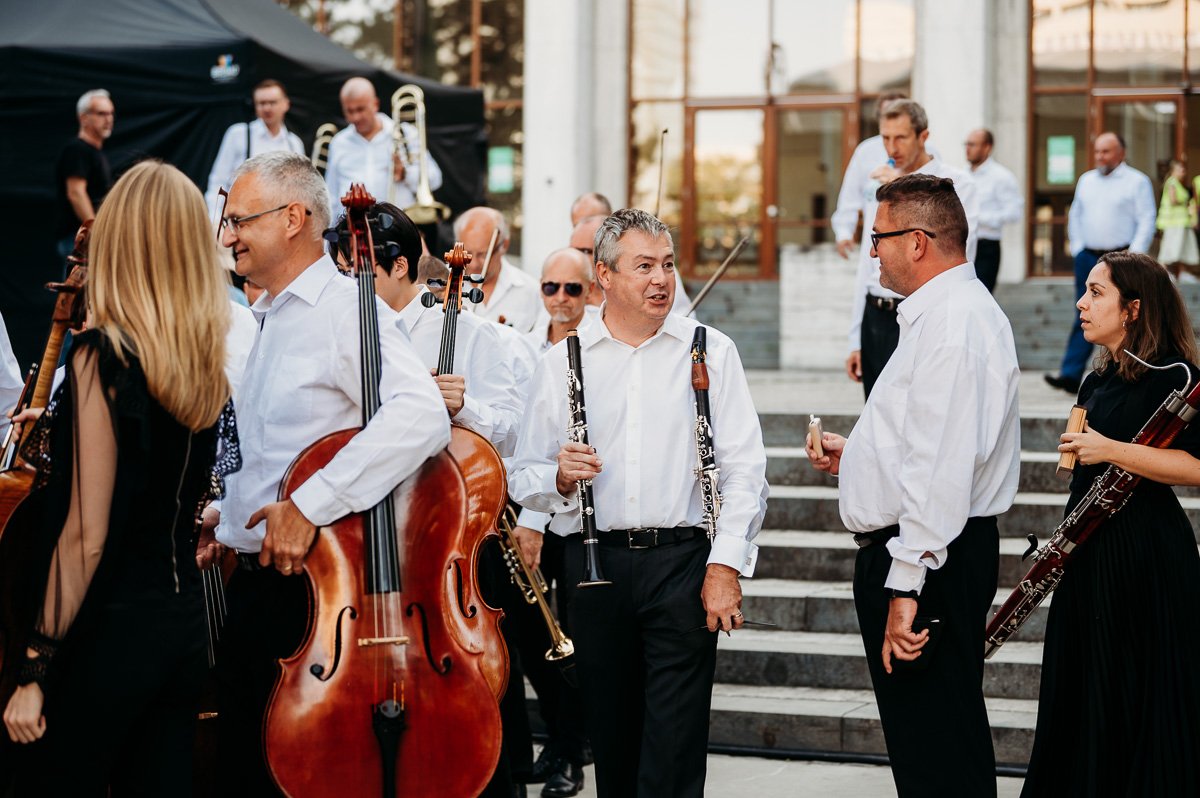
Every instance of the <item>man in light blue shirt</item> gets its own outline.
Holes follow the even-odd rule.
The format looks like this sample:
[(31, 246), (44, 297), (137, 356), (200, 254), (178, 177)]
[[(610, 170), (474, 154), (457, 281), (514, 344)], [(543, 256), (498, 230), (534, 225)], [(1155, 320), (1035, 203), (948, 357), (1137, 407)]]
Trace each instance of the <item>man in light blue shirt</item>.
[[(1122, 250), (1144, 253), (1148, 251), (1155, 231), (1156, 212), (1154, 192), (1150, 179), (1144, 174), (1125, 163), (1125, 141), (1115, 132), (1105, 132), (1096, 139), (1093, 152), (1096, 168), (1083, 174), (1077, 183), (1068, 219), (1068, 237), (1074, 261), (1075, 298), (1084, 294), (1088, 274), (1104, 253)], [(1077, 392), (1093, 348), (1084, 338), (1077, 308), (1073, 325), (1058, 376), (1045, 374), (1047, 384), (1073, 394)]]

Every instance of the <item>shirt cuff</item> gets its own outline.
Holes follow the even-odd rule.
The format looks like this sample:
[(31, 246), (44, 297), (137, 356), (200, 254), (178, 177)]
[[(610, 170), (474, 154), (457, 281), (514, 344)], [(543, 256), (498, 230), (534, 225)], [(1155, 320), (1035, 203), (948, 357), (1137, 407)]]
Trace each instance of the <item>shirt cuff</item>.
[(328, 526), (337, 520), (353, 512), (352, 508), (343, 502), (326, 482), (318, 471), (291, 494), (290, 498), (307, 520), (318, 527)]
[(749, 577), (753, 576), (758, 554), (758, 547), (746, 538), (734, 535), (718, 533), (713, 541), (712, 548), (707, 564), (722, 564), (734, 569), (742, 576)]
[(903, 591), (915, 591), (920, 592), (923, 587), (928, 568), (924, 565), (916, 565), (897, 559), (893, 559), (884, 587), (888, 589)]
[(459, 411), (452, 419), (452, 422), (468, 427), (474, 431), (479, 432), (483, 421), (478, 400), (469, 394), (465, 394), (463, 407)]
[(517, 521), (517, 525), (540, 532), (545, 531), (550, 519), (550, 515), (525, 508), (522, 508)]

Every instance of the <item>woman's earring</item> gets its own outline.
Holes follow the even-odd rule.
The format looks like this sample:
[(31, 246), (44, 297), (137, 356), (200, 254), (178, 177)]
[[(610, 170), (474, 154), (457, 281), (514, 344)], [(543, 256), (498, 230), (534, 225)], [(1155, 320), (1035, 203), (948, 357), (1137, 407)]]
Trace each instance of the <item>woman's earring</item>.
[(1127, 330), (1127, 320), (1123, 320), (1122, 323), (1122, 328), (1123, 330)]

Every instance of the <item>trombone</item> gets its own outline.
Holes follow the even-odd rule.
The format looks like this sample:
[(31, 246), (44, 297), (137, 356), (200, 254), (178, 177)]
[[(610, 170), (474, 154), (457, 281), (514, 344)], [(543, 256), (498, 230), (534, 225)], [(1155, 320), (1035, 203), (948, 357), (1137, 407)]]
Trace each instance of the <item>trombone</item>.
[[(422, 88), (413, 84), (405, 84), (395, 91), (391, 98), (391, 113), (393, 124), (393, 162), (402, 155), (406, 169), (416, 167), (418, 171), (418, 186), (415, 193), (415, 203), (403, 210), (416, 225), (432, 224), (449, 218), (451, 209), (433, 198), (428, 176), (428, 154), (425, 115), (426, 108)], [(412, 123), (417, 130), (418, 144), (415, 157), (401, 127), (402, 122)], [(389, 182), (388, 201), (395, 204), (395, 180)]]
[(552, 642), (551, 648), (544, 655), (547, 661), (555, 662), (563, 660), (573, 655), (574, 650), (573, 643), (565, 634), (552, 614), (545, 596), (548, 586), (539, 568), (529, 568), (522, 557), (513, 530), (516, 524), (516, 516), (511, 506), (505, 508), (504, 514), (500, 517), (498, 526), (501, 532), (500, 545), (504, 560), (512, 576), (513, 581), (528, 604), (536, 604), (541, 612), (548, 629)]
[(331, 141), (339, 129), (335, 123), (325, 123), (318, 127), (315, 136), (311, 159), (312, 165), (324, 176), (328, 163), (328, 152)]

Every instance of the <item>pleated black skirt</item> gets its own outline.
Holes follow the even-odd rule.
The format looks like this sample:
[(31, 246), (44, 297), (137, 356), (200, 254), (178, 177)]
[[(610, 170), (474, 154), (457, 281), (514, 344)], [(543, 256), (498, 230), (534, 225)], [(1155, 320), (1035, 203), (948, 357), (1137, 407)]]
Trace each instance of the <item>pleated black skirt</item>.
[(1052, 598), (1046, 632), (1036, 736), (1023, 796), (1200, 796), (1200, 560), (1193, 531), (1170, 487), (1144, 482), (1128, 505), (1082, 546)]

